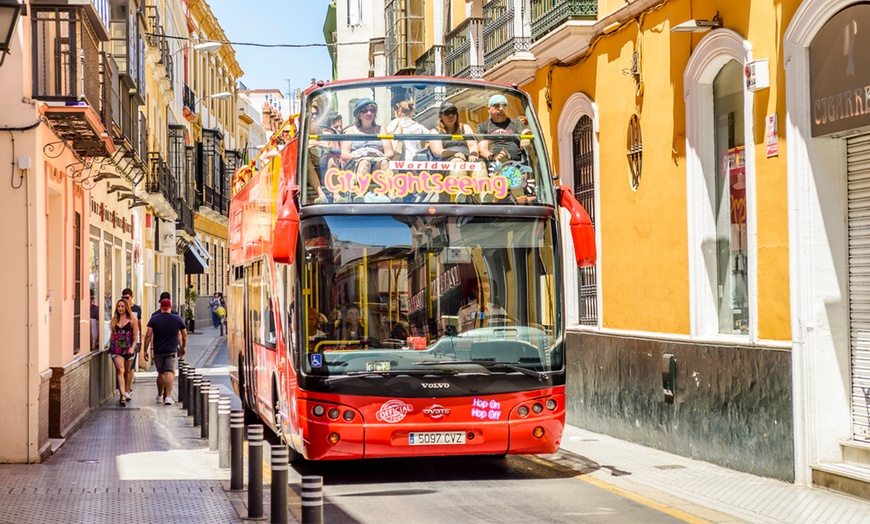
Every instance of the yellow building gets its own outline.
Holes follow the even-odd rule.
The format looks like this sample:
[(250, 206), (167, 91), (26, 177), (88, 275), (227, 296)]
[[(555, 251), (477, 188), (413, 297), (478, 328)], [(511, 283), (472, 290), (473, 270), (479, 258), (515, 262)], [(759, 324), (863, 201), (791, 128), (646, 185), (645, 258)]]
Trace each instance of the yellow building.
[[(864, 58), (870, 51), (870, 6), (855, 0), (784, 0), (779, 2), (663, 0), (445, 0), (438, 2), (383, 0), (385, 34), (371, 36), (369, 68), (377, 74), (378, 56), (385, 56), (386, 74), (425, 74), (475, 78), (520, 85), (534, 100), (555, 172), (585, 206), (595, 222), (599, 254), (597, 266), (566, 275), (569, 424), (744, 471), (805, 484), (815, 483), (867, 496), (870, 479), (870, 394), (870, 350), (867, 345), (866, 221), (870, 205), (865, 193), (870, 149), (870, 71)], [(334, 17), (338, 42), (348, 38), (350, 18), (339, 1)], [(362, 18), (378, 16), (380, 0)]]

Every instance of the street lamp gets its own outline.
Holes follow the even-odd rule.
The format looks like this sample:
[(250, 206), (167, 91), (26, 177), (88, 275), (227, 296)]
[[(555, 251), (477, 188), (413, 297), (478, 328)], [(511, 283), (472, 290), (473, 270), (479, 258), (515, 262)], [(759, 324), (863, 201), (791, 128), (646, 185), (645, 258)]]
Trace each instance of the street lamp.
[(5, 57), (10, 51), (12, 38), (20, 16), (25, 6), (17, 0), (0, 0), (0, 54), (0, 66), (2, 66)]

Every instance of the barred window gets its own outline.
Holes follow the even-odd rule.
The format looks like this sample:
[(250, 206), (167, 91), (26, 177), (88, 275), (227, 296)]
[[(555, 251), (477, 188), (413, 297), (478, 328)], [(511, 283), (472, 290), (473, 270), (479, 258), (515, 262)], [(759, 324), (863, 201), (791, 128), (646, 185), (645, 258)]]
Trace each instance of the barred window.
[[(594, 136), (593, 121), (587, 114), (580, 118), (573, 131), (574, 187), (575, 198), (584, 206), (594, 226), (596, 222), (595, 209), (594, 162)], [(586, 325), (597, 326), (599, 317), (597, 300), (598, 288), (596, 266), (579, 268), (579, 293), (580, 325)]]

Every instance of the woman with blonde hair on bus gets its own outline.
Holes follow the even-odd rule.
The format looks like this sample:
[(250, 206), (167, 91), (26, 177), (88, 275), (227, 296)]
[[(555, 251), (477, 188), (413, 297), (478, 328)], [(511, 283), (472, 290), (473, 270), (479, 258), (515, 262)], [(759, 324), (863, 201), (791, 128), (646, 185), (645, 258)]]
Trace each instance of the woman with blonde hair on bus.
[(116, 378), (120, 395), (120, 405), (125, 406), (128, 399), (125, 376), (131, 372), (134, 354), (138, 349), (139, 329), (138, 321), (133, 313), (129, 302), (125, 299), (121, 299), (116, 302), (115, 310), (110, 323), (111, 333), (109, 344), (109, 349), (116, 371)]
[[(429, 131), (426, 127), (412, 119), (415, 109), (415, 104), (413, 100), (403, 100), (396, 103), (394, 107), (395, 118), (387, 125), (386, 132), (390, 135), (413, 134), (427, 134)], [(415, 155), (423, 148), (422, 144), (422, 140), (416, 140), (392, 139), (391, 143), (394, 153), (393, 160), (404, 160), (408, 161), (413, 160)]]
[[(361, 176), (366, 175), (377, 169), (386, 171), (389, 166), (389, 161), (394, 155), (390, 141), (376, 138), (369, 138), (360, 140), (346, 140), (341, 142), (341, 159), (343, 163), (343, 170), (355, 172), (355, 182)], [(354, 124), (344, 130), (342, 134), (381, 135), (381, 126), (375, 122), (378, 108), (377, 104), (370, 98), (360, 98), (356, 103), (353, 110)], [(363, 201), (362, 195), (358, 194), (354, 197), (354, 201)]]

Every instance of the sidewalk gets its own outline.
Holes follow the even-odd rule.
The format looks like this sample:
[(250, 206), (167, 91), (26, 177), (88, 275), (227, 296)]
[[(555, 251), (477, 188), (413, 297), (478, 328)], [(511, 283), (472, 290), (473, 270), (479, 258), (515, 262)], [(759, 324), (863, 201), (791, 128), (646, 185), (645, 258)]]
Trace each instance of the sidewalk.
[(584, 472), (579, 479), (609, 488), (625, 491), (712, 522), (722, 523), (741, 522), (761, 523), (870, 524), (870, 501), (818, 488), (806, 487), (738, 472), (711, 464), (682, 457), (573, 427), (567, 426), (559, 454), (546, 457), (567, 467)]
[[(156, 404), (156, 374), (152, 366), (150, 371), (137, 373), (132, 400), (123, 408), (114, 399), (96, 410), (89, 419), (47, 462), (35, 465), (0, 465), (0, 523), (115, 523), (122, 519), (128, 522), (193, 523), (241, 523), (247, 515), (247, 492), (229, 492), (229, 470), (218, 469), (218, 454), (208, 452), (208, 445), (180, 407)], [(870, 523), (870, 502), (817, 488), (804, 487), (738, 472), (567, 426), (559, 453), (534, 459), (552, 461), (577, 472), (577, 478), (691, 522), (737, 523)], [(226, 374), (220, 367), (209, 368), (223, 339), (217, 329), (208, 326), (189, 336), (187, 363), (209, 375)], [(222, 395), (231, 395), (236, 409), (240, 403), (225, 383), (221, 383)], [(269, 514), (269, 482), (264, 483), (264, 510)], [(325, 487), (325, 502), (329, 504), (329, 487)]]
[[(207, 441), (200, 438), (200, 427), (194, 429), (185, 411), (174, 405), (156, 404), (156, 373), (152, 365), (150, 371), (136, 373), (132, 399), (122, 408), (114, 398), (95, 411), (81, 429), (44, 463), (35, 465), (0, 465), (0, 522), (29, 523), (51, 523), (184, 522), (234, 523), (243, 522), (229, 493), (224, 490), (221, 482), (229, 479), (229, 470), (218, 469), (218, 453), (209, 453)], [(200, 363), (206, 361), (222, 340), (217, 329), (209, 327), (189, 336), (187, 361)]]

